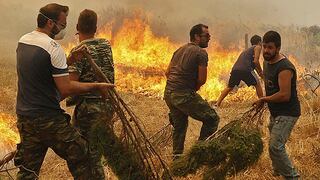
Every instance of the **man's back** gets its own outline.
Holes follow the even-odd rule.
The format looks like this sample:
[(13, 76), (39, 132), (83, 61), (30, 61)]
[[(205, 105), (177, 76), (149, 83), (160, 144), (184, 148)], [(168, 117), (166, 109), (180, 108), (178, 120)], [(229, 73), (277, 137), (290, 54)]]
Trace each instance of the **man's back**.
[[(100, 68), (105, 75), (109, 80), (112, 83), (114, 83), (114, 66), (113, 62), (111, 46), (109, 42), (107, 40), (103, 39), (93, 38), (94, 39), (90, 39), (82, 41), (75, 49), (80, 46), (82, 45), (86, 45), (93, 60)], [(94, 72), (89, 63), (85, 58), (80, 61), (77, 62), (70, 66), (69, 67), (69, 72), (77, 72), (79, 75), (79, 81), (82, 82), (96, 82), (97, 80)], [(95, 96), (95, 94), (89, 93), (84, 96)]]
[(193, 43), (188, 43), (177, 50), (174, 54), (171, 60), (169, 67), (169, 73), (167, 78), (167, 82), (166, 89), (174, 91), (194, 91), (196, 88), (197, 79), (198, 75), (198, 67), (199, 65), (203, 66), (207, 66), (208, 60), (208, 55), (206, 51)]
[(253, 71), (255, 66), (254, 65), (254, 48), (256, 47), (255, 45), (243, 51), (239, 56), (237, 60), (232, 69), (232, 70), (243, 71), (249, 72)]
[(68, 74), (65, 55), (60, 45), (58, 44), (47, 35), (38, 31), (34, 31), (23, 36), (19, 41), (17, 49), (17, 62), (18, 84), (18, 92), (16, 110), (18, 115), (32, 116), (56, 114), (63, 111), (60, 107), (59, 103), (60, 101), (60, 95), (56, 87), (53, 77), (63, 76)]

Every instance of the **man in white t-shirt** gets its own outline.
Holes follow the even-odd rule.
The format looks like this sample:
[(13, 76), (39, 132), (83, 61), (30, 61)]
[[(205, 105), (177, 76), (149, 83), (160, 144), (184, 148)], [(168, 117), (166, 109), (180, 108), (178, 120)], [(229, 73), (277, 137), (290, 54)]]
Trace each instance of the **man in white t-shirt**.
[[(114, 85), (105, 83), (82, 83), (74, 81), (70, 81), (66, 62), (67, 62), (63, 48), (54, 40), (63, 38), (65, 29), (67, 24), (66, 19), (68, 14), (69, 8), (61, 5), (52, 3), (45, 6), (40, 9), (37, 19), (38, 28), (35, 30), (21, 37), (18, 44), (17, 51), (17, 61), (18, 89), (16, 111), (18, 119), (17, 124), (21, 139), (21, 143), (17, 144), (17, 153), (15, 157), (15, 165), (20, 167), (20, 171), (18, 172), (17, 179), (37, 179), (39, 175), (39, 171), (47, 151), (50, 148), (61, 157), (66, 160), (70, 171), (72, 175), (75, 179), (90, 179), (90, 168), (87, 164), (88, 150), (87, 142), (80, 135), (69, 123), (70, 117), (60, 106), (59, 102), (69, 95), (81, 94), (94, 91), (98, 91), (104, 95), (108, 88), (114, 87)], [(72, 61), (76, 61), (75, 57), (79, 57), (84, 53), (85, 48), (75, 52), (68, 57)]]

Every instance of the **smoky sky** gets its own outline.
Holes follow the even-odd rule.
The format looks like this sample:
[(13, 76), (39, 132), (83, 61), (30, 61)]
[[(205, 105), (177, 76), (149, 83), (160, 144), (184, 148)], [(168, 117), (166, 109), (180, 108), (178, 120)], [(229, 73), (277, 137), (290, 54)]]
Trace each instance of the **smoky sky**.
[[(66, 41), (76, 37), (74, 36), (77, 17), (83, 9), (91, 9), (96, 11), (101, 19), (100, 24), (112, 19), (121, 21), (125, 17), (131, 16), (133, 11), (138, 10), (142, 11), (148, 14), (150, 24), (152, 29), (156, 34), (168, 36), (172, 41), (183, 42), (188, 41), (188, 34), (191, 27), (198, 23), (203, 23), (209, 25), (209, 28), (213, 35), (213, 40), (218, 40), (222, 41), (226, 44), (239, 41), (239, 37), (246, 33), (252, 34), (261, 33), (266, 29), (278, 26), (307, 26), (319, 24), (320, 18), (320, 12), (318, 9), (320, 1), (316, 0), (306, 0), (302, 1), (294, 0), (200, 0), (197, 1), (193, 0), (127, 0), (57, 0), (54, 2), (69, 6), (70, 10), (68, 18), (68, 32)], [(16, 0), (14, 1), (0, 0), (0, 12), (1, 16), (0, 21), (1, 25), (0, 34), (0, 51), (10, 52), (14, 53), (16, 44), (18, 40), (22, 35), (35, 29), (36, 25), (36, 17), (39, 9), (43, 6), (53, 1), (43, 0)], [(257, 25), (263, 25), (263, 28)]]

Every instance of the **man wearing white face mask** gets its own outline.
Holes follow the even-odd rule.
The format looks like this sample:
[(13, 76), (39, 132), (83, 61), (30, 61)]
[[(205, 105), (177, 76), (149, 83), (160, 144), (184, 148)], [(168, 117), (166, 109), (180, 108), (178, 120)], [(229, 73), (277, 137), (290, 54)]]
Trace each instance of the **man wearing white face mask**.
[[(62, 40), (64, 37), (66, 33), (66, 22), (60, 23), (53, 19), (48, 17), (48, 16), (41, 12), (41, 9), (39, 12), (38, 20), (40, 21), (52, 21), (55, 26), (53, 28), (49, 33), (48, 36), (55, 40)], [(41, 27), (41, 22), (37, 25)], [(68, 14), (68, 10), (66, 13), (66, 17)], [(37, 30), (41, 31), (41, 28), (39, 27), (39, 29)]]
[[(70, 80), (66, 62), (67, 62), (63, 48), (53, 39), (63, 39), (63, 30), (67, 25), (66, 20), (68, 13), (68, 7), (57, 4), (48, 4), (40, 9), (37, 19), (38, 27), (36, 30), (21, 37), (16, 51), (17, 55), (18, 91), (17, 97), (16, 110), (18, 119), (17, 124), (21, 140), (17, 147), (17, 153), (15, 156), (15, 165), (20, 167), (20, 171), (18, 172), (17, 179), (38, 179), (39, 171), (47, 151), (50, 148), (67, 162), (70, 172), (75, 179), (91, 179), (91, 170), (87, 163), (88, 159), (88, 143), (69, 123), (70, 117), (60, 106), (59, 102), (67, 96), (99, 91), (105, 97), (107, 89), (115, 87), (114, 85), (106, 83), (82, 83)], [(75, 57), (80, 57), (84, 53), (85, 49), (81, 49), (72, 53), (69, 57), (71, 61), (75, 61)]]

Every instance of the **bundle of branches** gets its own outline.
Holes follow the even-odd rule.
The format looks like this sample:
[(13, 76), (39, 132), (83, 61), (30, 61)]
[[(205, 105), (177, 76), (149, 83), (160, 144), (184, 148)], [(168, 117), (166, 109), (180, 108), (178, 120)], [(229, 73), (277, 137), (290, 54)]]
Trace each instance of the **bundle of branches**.
[[(108, 91), (108, 97), (111, 101), (114, 110), (119, 119), (120, 119), (124, 136), (122, 141), (112, 132), (106, 133), (112, 136), (110, 136), (101, 138), (100, 140), (104, 140), (100, 145), (103, 150), (104, 154), (107, 154), (107, 161), (109, 165), (120, 179), (161, 179), (162, 174), (165, 173), (167, 179), (172, 179), (168, 168), (166, 164), (159, 154), (156, 151), (144, 132), (141, 121), (119, 95), (115, 89), (113, 89)], [(91, 57), (90, 54), (86, 53), (86, 58), (94, 71), (98, 81), (110, 83), (110, 82)], [(107, 134), (99, 131), (105, 131), (100, 125), (96, 125), (96, 132), (100, 134)]]
[(172, 136), (173, 128), (171, 124), (169, 123), (163, 127), (149, 138), (154, 148), (158, 149), (161, 148), (165, 147), (169, 144), (172, 143)]
[(263, 143), (261, 138), (261, 134), (259, 130), (259, 123), (262, 117), (263, 112), (265, 108), (257, 110), (253, 108), (243, 114), (240, 118), (230, 122), (218, 131), (212, 135), (206, 140), (196, 144), (183, 156), (173, 162), (172, 167), (172, 172), (174, 176), (185, 176), (189, 174), (194, 173), (201, 168), (205, 169), (203, 179), (224, 179), (228, 174), (235, 173), (247, 168), (258, 160), (263, 151)]

